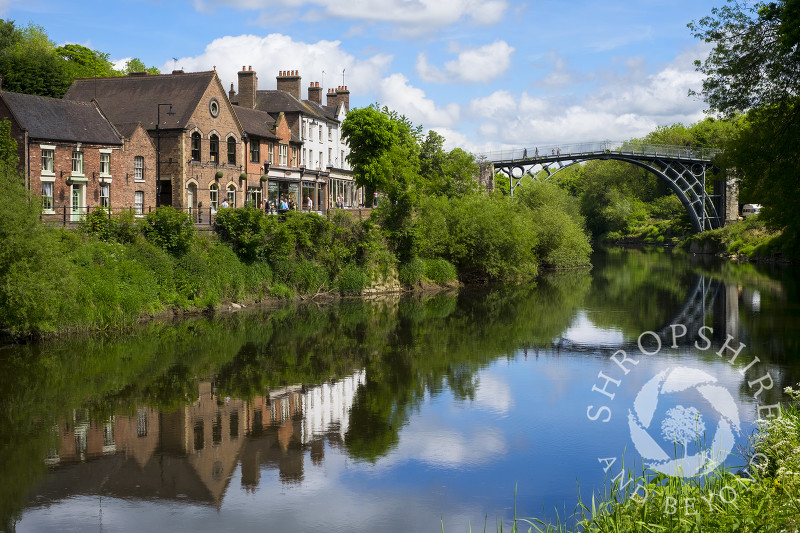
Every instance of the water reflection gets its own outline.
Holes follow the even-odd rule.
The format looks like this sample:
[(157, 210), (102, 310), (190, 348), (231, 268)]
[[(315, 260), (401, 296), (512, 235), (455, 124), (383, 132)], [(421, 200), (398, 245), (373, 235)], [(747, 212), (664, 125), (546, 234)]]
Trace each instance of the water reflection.
[(758, 357), (776, 381), (771, 396), (798, 379), (800, 303), (792, 273), (663, 254), (615, 250), (595, 256), (593, 270), (556, 273), (529, 287), (466, 290), (454, 295), (296, 306), (147, 326), (137, 333), (2, 349), (0, 363), (9, 385), (0, 391), (2, 442), (0, 460), (6, 483), (0, 490), (0, 509), (6, 529), (37, 530), (82, 510), (100, 516), (95, 498), (104, 498), (103, 519), (127, 517), (162, 528), (180, 515), (199, 529), (254, 529), (263, 513), (285, 529), (375, 529), (403, 531), (435, 528), (444, 515), (449, 526), (461, 530), (485, 516), (507, 516), (515, 485), (521, 489), (517, 504), (529, 515), (573, 505), (577, 478), (590, 487), (603, 480), (596, 461), (598, 442), (612, 450), (626, 446), (624, 417), (618, 416), (600, 432), (584, 415), (599, 371), (615, 366), (607, 359), (615, 350), (631, 348), (643, 330), (668, 335), (670, 323), (688, 326), (678, 350), (647, 361), (649, 373), (631, 379), (618, 401), (629, 401), (651, 373), (683, 361), (714, 374), (748, 406), (753, 393), (742, 376), (712, 352), (696, 353), (689, 350), (701, 326), (711, 327), (716, 348), (730, 336)]

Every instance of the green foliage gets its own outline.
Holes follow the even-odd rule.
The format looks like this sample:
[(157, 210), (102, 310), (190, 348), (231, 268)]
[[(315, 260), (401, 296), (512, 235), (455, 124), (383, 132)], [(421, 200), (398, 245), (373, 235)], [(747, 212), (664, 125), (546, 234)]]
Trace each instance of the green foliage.
[(105, 241), (111, 240), (114, 236), (114, 224), (111, 218), (110, 210), (101, 207), (93, 210), (85, 216), (81, 224), (81, 230), (85, 233), (93, 235), (99, 239)]
[(218, 211), (214, 220), (214, 230), (223, 240), (232, 244), (234, 250), (242, 259), (252, 261), (257, 257), (262, 243), (266, 222), (263, 210), (246, 206), (241, 208), (223, 208)]
[(443, 150), (445, 138), (431, 129), (421, 145), (420, 156), (420, 171), (423, 181), (423, 192), (426, 194), (453, 197), (462, 196), (478, 191), (480, 187), (475, 177), (479, 174), (479, 167), (473, 155), (457, 148), (448, 153)]
[(160, 74), (160, 70), (156, 67), (148, 67), (138, 58), (133, 58), (127, 61), (122, 71), (123, 74), (126, 74), (146, 72), (149, 74), (154, 75)]
[[(17, 170), (19, 162), (18, 147), (16, 142), (11, 135), (11, 125), (9, 120), (4, 118), (0, 122), (0, 171), (8, 173), (13, 173)], [(22, 179), (21, 175), (19, 178)]]
[(422, 280), (425, 274), (425, 261), (417, 256), (405, 263), (401, 264), (398, 270), (398, 278), (401, 284), (408, 286), (414, 285)]
[(800, 233), (800, 217), (796, 208), (798, 188), (796, 173), (800, 159), (800, 99), (797, 92), (800, 78), (800, 1), (786, 0), (750, 5), (729, 0), (727, 5), (712, 10), (711, 15), (689, 25), (697, 38), (713, 44), (712, 52), (704, 62), (696, 62), (699, 71), (705, 74), (702, 94), (713, 110), (729, 115), (747, 112), (740, 135), (734, 137), (722, 159), (726, 168), (735, 168), (741, 181), (742, 200), (764, 204), (762, 216), (772, 229), (784, 228), (793, 235)]
[(349, 265), (341, 271), (338, 280), (338, 289), (341, 294), (360, 294), (369, 286), (370, 278), (364, 269), (354, 265)]
[(180, 254), (187, 251), (196, 234), (191, 216), (187, 213), (168, 206), (162, 206), (148, 213), (142, 226), (142, 232), (147, 240), (173, 254)]
[(118, 71), (114, 70), (113, 65), (110, 61), (110, 54), (99, 52), (77, 44), (66, 44), (55, 49), (57, 56), (64, 60), (64, 68), (65, 74), (70, 81), (79, 78), (102, 77), (111, 77), (121, 75)]
[(424, 198), (421, 203), (414, 230), (418, 237), (417, 255), (424, 258), (444, 258), (456, 266), (460, 279), (505, 279), (535, 277), (538, 265), (535, 249), (539, 238), (530, 212), (512, 199), (501, 195), (470, 195), (462, 198), (450, 199), (443, 197)]
[(445, 285), (457, 281), (458, 277), (457, 271), (454, 265), (444, 259), (429, 259), (425, 261), (424, 276), (433, 282), (441, 285)]
[(59, 98), (65, 93), (72, 81), (65, 69), (65, 62), (58, 55), (54, 44), (50, 40), (42, 27), (33, 25), (18, 29), (12, 21), (1, 20), (0, 25), (0, 74), (3, 78), (3, 90)]

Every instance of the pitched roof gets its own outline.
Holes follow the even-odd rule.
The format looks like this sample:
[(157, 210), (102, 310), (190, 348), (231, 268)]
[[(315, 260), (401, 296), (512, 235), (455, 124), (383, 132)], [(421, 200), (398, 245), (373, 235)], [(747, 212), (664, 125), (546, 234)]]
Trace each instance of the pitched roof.
[(121, 145), (122, 141), (116, 130), (93, 102), (76, 102), (39, 96), (6, 92), (0, 92), (0, 96), (23, 129), (27, 131), (30, 138), (35, 139), (111, 145)]
[(275, 119), (267, 112), (235, 105), (232, 106), (237, 117), (245, 132), (249, 135), (268, 139), (277, 140), (278, 138), (273, 131), (276, 123)]
[[(205, 91), (215, 78), (215, 71), (156, 75), (132, 75), (120, 77), (76, 79), (65, 95), (63, 99), (83, 101), (97, 100), (98, 104), (107, 114), (112, 124), (122, 123), (141, 122), (144, 127), (149, 130), (155, 129), (156, 122), (160, 117), (162, 129), (186, 128)], [(167, 115), (167, 109), (162, 107), (159, 118), (157, 105), (161, 103), (171, 103), (174, 115)]]
[(290, 94), (283, 91), (275, 90), (260, 90), (256, 92), (256, 109), (272, 113), (276, 113), (280, 112), (289, 113), (297, 112), (309, 115), (318, 118), (326, 118), (321, 113), (320, 106), (308, 101), (299, 100)]

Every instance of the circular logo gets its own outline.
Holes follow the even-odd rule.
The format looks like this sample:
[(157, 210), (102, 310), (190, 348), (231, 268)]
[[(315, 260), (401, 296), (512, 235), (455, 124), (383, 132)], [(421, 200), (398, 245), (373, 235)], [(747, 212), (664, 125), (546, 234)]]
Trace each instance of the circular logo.
[[(663, 371), (648, 381), (638, 393), (634, 401), (633, 410), (628, 410), (628, 420), (632, 441), (649, 468), (668, 475), (689, 478), (708, 473), (721, 464), (731, 452), (735, 444), (734, 432), (740, 433), (740, 419), (735, 401), (727, 389), (715, 384), (718, 379), (698, 369), (683, 367), (675, 367)], [(706, 430), (714, 430), (714, 436), (709, 446), (706, 442)], [(711, 414), (714, 420), (706, 420), (702, 413)], [(682, 402), (688, 401), (693, 402), (686, 406)]]

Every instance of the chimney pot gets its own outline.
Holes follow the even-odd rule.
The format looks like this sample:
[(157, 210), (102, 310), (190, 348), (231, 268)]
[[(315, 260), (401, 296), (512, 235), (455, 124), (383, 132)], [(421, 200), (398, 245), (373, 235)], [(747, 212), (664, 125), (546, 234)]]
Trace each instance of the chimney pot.
[(249, 66), (248, 69), (250, 71), (252, 71), (252, 66)]

